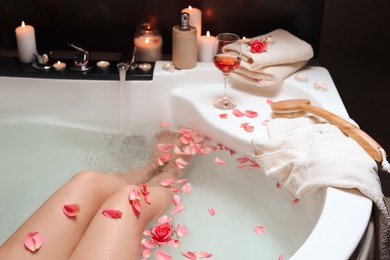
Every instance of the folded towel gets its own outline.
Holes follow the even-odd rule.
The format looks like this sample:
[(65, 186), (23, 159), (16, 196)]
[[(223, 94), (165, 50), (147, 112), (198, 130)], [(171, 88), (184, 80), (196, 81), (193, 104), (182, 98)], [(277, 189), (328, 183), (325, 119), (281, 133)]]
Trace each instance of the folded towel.
[[(262, 40), (271, 35), (275, 42), (268, 44), (268, 48), (266, 52), (258, 53), (252, 53), (249, 46), (242, 44), (242, 60), (240, 66), (231, 76), (232, 80), (242, 81), (248, 84), (261, 87), (271, 86), (280, 82), (293, 73), (305, 66), (309, 60), (313, 57), (313, 50), (310, 44), (298, 38), (287, 31), (282, 29), (278, 29), (266, 34), (252, 38), (251, 40)], [(237, 51), (237, 45), (230, 45), (225, 51)]]
[(377, 259), (390, 259), (390, 219), (389, 210), (382, 192), (379, 178), (377, 173), (378, 169), (376, 162), (351, 138), (345, 136), (338, 128), (315, 117), (303, 117), (294, 119), (274, 119), (267, 125), (268, 137), (254, 140), (254, 157), (262, 167), (266, 175), (277, 178), (285, 188), (298, 198), (311, 194), (320, 188), (326, 187), (347, 188), (356, 188), (363, 194), (373, 201), (375, 207), (376, 227), (376, 251)]

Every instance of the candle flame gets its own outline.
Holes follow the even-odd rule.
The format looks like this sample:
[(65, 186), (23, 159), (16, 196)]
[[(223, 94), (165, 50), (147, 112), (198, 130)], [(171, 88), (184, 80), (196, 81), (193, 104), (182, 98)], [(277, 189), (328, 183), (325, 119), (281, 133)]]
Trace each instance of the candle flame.
[(21, 25), (24, 29), (25, 25), (25, 23), (26, 22), (22, 21)]
[(207, 38), (208, 37), (210, 37), (210, 32), (208, 30), (206, 33)]
[(61, 62), (59, 61), (57, 61), (57, 64), (61, 64)]
[(149, 38), (146, 38), (145, 40), (145, 44), (149, 44), (150, 41)]
[(244, 35), (242, 39), (245, 40), (246, 40), (246, 37)]
[(190, 10), (192, 10), (192, 6), (190, 4), (188, 8)]

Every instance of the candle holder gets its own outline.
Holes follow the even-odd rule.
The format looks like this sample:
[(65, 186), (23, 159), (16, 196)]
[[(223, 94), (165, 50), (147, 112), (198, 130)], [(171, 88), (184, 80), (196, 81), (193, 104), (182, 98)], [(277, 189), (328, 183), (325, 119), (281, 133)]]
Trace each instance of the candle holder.
[(137, 49), (135, 56), (137, 61), (153, 62), (159, 60), (161, 60), (162, 56), (162, 37), (159, 31), (153, 24), (149, 23), (144, 23), (137, 26), (135, 35), (134, 36), (134, 44)]

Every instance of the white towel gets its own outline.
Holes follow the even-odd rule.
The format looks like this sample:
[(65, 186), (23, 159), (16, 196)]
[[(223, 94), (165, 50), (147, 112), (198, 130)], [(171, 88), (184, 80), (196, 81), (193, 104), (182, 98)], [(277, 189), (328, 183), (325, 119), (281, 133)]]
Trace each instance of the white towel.
[[(258, 53), (252, 53), (249, 46), (246, 44), (241, 44), (242, 56), (242, 60), (240, 65), (231, 76), (232, 80), (240, 81), (254, 86), (265, 87), (275, 85), (279, 83), (287, 77), (306, 65), (309, 60), (313, 57), (313, 50), (310, 44), (302, 40), (285, 30), (281, 29), (277, 29), (269, 33), (252, 38), (251, 40), (263, 40), (268, 36), (272, 36), (275, 42), (268, 44), (268, 48), (266, 52)], [(237, 45), (231, 45), (226, 51), (237, 51)]]
[(382, 192), (379, 178), (377, 173), (378, 169), (376, 162), (351, 138), (347, 137), (336, 127), (328, 123), (320, 123), (317, 117), (303, 117), (294, 119), (274, 119), (268, 125), (268, 137), (254, 140), (254, 157), (262, 167), (266, 175), (277, 178), (289, 192), (298, 198), (311, 194), (323, 187), (350, 188), (355, 188), (374, 202), (376, 219), (376, 251), (378, 259), (390, 259), (390, 220), (389, 211)]

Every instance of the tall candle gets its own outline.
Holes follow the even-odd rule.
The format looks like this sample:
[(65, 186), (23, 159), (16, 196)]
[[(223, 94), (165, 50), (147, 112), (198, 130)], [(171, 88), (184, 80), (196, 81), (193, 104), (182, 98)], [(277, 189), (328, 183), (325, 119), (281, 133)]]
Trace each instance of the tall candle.
[(198, 60), (201, 61), (209, 62), (213, 60), (213, 50), (216, 40), (217, 39), (213, 36), (211, 36), (209, 31), (207, 31), (206, 35), (201, 36), (199, 42)]
[(29, 25), (25, 25), (24, 20), (21, 25), (15, 29), (17, 43), (18, 51), (19, 58), (21, 62), (25, 63), (29, 63), (33, 62), (34, 58), (34, 53), (38, 52), (37, 51), (36, 46), (35, 31), (33, 27)]
[(182, 10), (182, 12), (184, 12), (189, 13), (190, 17), (190, 19), (189, 24), (197, 29), (197, 40), (199, 41), (202, 31), (202, 14), (200, 10), (191, 6), (189, 6), (189, 7)]

